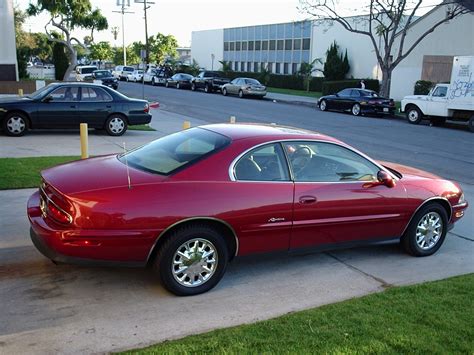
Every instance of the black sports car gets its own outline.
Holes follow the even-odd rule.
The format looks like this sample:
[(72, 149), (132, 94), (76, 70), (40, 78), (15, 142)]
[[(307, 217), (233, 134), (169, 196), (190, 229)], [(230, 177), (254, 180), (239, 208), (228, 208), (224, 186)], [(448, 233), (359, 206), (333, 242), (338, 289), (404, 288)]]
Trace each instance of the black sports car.
[(395, 111), (395, 104), (392, 98), (390, 99), (379, 97), (375, 91), (357, 88), (347, 88), (333, 95), (324, 96), (319, 99), (317, 104), (321, 111), (332, 110), (350, 111), (353, 115), (358, 116), (362, 114), (389, 115), (393, 115)]
[(53, 83), (27, 96), (15, 98), (0, 99), (0, 123), (6, 135), (13, 136), (23, 136), (28, 129), (45, 128), (79, 128), (80, 123), (86, 123), (92, 128), (105, 129), (108, 134), (114, 136), (120, 136), (126, 132), (128, 125), (148, 124), (152, 117), (149, 113), (149, 105), (147, 101), (129, 98), (110, 88), (99, 84), (66, 82), (67, 83)]
[(100, 80), (103, 86), (104, 85), (110, 87), (116, 90), (117, 90), (118, 86), (118, 79), (114, 77), (112, 73), (108, 70), (95, 70), (92, 74), (92, 79), (95, 80)]
[(186, 88), (190, 88), (191, 86), (191, 82), (194, 77), (192, 75), (184, 73), (177, 73), (170, 78), (166, 80), (165, 87), (170, 87), (174, 86), (178, 89)]

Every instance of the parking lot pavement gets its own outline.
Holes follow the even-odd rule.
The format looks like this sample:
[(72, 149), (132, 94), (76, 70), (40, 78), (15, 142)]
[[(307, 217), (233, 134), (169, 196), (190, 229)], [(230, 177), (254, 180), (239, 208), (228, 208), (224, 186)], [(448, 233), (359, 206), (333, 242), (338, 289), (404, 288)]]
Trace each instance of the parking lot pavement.
[[(161, 341), (219, 328), (270, 318), (287, 313), (380, 291), (389, 286), (409, 284), (474, 272), (474, 238), (473, 231), (474, 209), (469, 209), (468, 214), (454, 229), (439, 252), (431, 257), (417, 258), (406, 255), (396, 244), (391, 244), (299, 256), (257, 256), (238, 259), (232, 263), (223, 279), (215, 289), (205, 294), (186, 298), (176, 297), (165, 291), (149, 269), (100, 268), (53, 264), (36, 251), (29, 239), (29, 228), (25, 208), (26, 200), (34, 189), (0, 191), (0, 320), (0, 353), (99, 353), (144, 346)], [(466, 198), (474, 202), (474, 187), (466, 190)]]
[[(125, 142), (127, 149), (131, 149), (168, 134), (176, 132), (182, 129), (184, 120), (189, 120), (192, 126), (206, 124), (207, 122), (165, 111), (160, 110), (152, 110), (152, 117), (151, 126), (157, 131), (141, 131), (129, 130), (122, 136), (117, 137), (109, 136), (104, 132), (91, 129), (89, 131), (89, 155), (100, 155), (116, 153), (123, 151), (123, 143)], [(80, 141), (79, 130), (33, 130), (28, 132), (26, 137), (8, 137), (0, 134), (0, 157), (23, 157), (65, 155), (80, 156)]]

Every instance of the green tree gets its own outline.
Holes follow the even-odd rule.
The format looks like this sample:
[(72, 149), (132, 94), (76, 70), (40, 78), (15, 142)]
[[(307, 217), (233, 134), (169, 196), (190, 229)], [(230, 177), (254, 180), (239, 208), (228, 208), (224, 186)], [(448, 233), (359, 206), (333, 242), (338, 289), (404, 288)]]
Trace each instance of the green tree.
[(103, 61), (112, 59), (113, 55), (114, 55), (113, 50), (109, 43), (104, 41), (103, 41), (96, 44), (92, 44), (89, 49), (90, 50), (89, 57), (93, 59), (97, 59), (101, 62)]
[(18, 68), (19, 78), (28, 78), (27, 67), (27, 63), (29, 59), (29, 54), (31, 45), (28, 41), (27, 33), (23, 29), (23, 25), (27, 16), (26, 14), (17, 7), (15, 7), (14, 10), (15, 35), (16, 37), (16, 51)]
[(230, 62), (226, 61), (222, 60), (224, 61), (219, 61), (220, 65), (221, 63), (221, 68), (220, 70), (223, 74), (224, 77), (230, 77), (233, 71)]
[(304, 85), (306, 89), (307, 92), (309, 92), (310, 85), (312, 77), (313, 72), (318, 71), (320, 71), (320, 69), (315, 68), (316, 63), (317, 64), (322, 64), (322, 60), (319, 58), (315, 58), (311, 63), (307, 63), (305, 62), (301, 63), (300, 69), (298, 73), (300, 75), (303, 77)]
[(148, 41), (150, 50), (149, 57), (150, 62), (161, 64), (168, 58), (176, 58), (177, 54), (176, 48), (178, 47), (178, 43), (176, 39), (173, 35), (165, 35), (158, 33), (154, 36), (150, 36)]
[(323, 72), (326, 79), (331, 80), (340, 80), (344, 79), (349, 69), (347, 61), (347, 67), (344, 63), (344, 59), (343, 56), (339, 54), (339, 47), (335, 40), (330, 46), (326, 53), (326, 60), (324, 64)]
[(342, 70), (347, 76), (347, 72), (348, 74), (350, 70), (350, 66), (347, 53), (347, 49), (346, 49), (342, 64)]
[[(69, 80), (70, 75), (77, 64), (77, 52), (74, 46), (74, 42), (84, 48), (84, 46), (72, 33), (75, 29), (80, 28), (90, 30), (90, 35), (93, 40), (94, 31), (106, 30), (108, 26), (107, 20), (101, 13), (99, 9), (93, 9), (89, 0), (37, 0), (29, 5), (27, 12), (29, 16), (36, 16), (44, 12), (48, 13), (49, 19), (45, 26), (45, 32), (50, 41), (60, 43), (65, 46), (69, 65), (63, 77), (63, 80)], [(59, 37), (54, 37), (51, 33), (51, 27), (54, 27), (62, 35)]]
[[(140, 64), (140, 59), (138, 55), (136, 54), (131, 45), (126, 47), (127, 66), (128, 65)], [(124, 65), (123, 58), (123, 48), (121, 47), (117, 47), (113, 49), (113, 60), (114, 64), (119, 65)]]
[(268, 85), (271, 75), (271, 71), (267, 68), (262, 66), (260, 72), (258, 76), (258, 80), (264, 85)]

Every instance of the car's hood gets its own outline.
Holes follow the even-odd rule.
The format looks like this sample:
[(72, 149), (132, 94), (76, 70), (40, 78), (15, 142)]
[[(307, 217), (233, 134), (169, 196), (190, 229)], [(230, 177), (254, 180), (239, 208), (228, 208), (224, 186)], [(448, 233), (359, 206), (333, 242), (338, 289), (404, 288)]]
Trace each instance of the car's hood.
[(24, 103), (33, 101), (32, 99), (28, 97), (24, 97), (12, 96), (13, 97), (8, 97), (0, 98), (0, 107), (5, 104), (13, 104)]
[(434, 174), (412, 167), (396, 163), (383, 161), (377, 161), (382, 165), (391, 168), (401, 173), (402, 175), (407, 176), (418, 177), (430, 179), (442, 179), (442, 178)]
[[(100, 190), (124, 187), (128, 187), (128, 183), (127, 166), (118, 159), (117, 155), (110, 155), (82, 160), (64, 164), (42, 171), (42, 175), (45, 181), (64, 194), (72, 196), (79, 193), (96, 190)], [(162, 175), (148, 173), (129, 167), (128, 171), (130, 178), (132, 188), (139, 185), (158, 182), (164, 179)]]

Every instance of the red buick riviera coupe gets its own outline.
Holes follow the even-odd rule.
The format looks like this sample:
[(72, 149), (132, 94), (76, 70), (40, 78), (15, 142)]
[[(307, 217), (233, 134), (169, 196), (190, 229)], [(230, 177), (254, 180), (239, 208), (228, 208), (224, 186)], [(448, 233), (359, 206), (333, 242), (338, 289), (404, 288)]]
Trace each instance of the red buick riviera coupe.
[(106, 264), (152, 265), (168, 290), (178, 295), (192, 295), (207, 291), (216, 285), (224, 274), (228, 262), (235, 256), (261, 252), (294, 251), (306, 248), (325, 249), (393, 239), (398, 239), (405, 250), (414, 256), (426, 256), (434, 253), (440, 248), (448, 231), (463, 214), (468, 205), (458, 185), (426, 172), (400, 165), (377, 162), (337, 139), (296, 128), (245, 124), (217, 124), (194, 128), (161, 138), (125, 154), (98, 157), (62, 165), (43, 171), (41, 188), (29, 198), (28, 209), (33, 243), (46, 257), (58, 262)]

